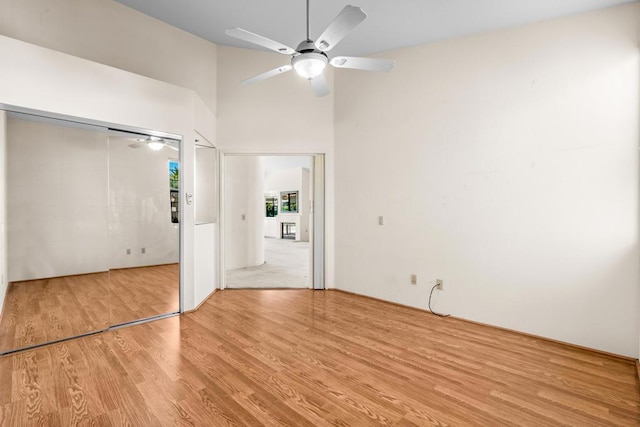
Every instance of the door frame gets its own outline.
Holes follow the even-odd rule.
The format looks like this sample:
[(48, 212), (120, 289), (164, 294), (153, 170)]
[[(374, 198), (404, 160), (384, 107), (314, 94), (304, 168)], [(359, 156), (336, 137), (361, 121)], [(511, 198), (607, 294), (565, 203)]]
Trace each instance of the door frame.
[(225, 247), (226, 237), (226, 220), (225, 216), (226, 200), (226, 158), (233, 156), (308, 156), (312, 158), (311, 176), (313, 184), (313, 190), (311, 210), (313, 226), (311, 232), (312, 245), (310, 247), (311, 252), (310, 275), (312, 279), (311, 288), (315, 290), (322, 290), (326, 289), (325, 280), (325, 241), (326, 237), (325, 224), (325, 153), (266, 153), (228, 152), (220, 151), (220, 157), (219, 180), (220, 184), (219, 215), (220, 220), (219, 225), (219, 278), (220, 290), (226, 289)]

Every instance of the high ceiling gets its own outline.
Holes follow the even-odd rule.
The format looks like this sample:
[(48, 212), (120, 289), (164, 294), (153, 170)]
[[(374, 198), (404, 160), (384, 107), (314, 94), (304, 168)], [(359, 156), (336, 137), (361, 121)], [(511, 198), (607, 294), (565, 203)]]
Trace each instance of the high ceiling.
[[(566, 16), (632, 2), (632, 0), (351, 0), (311, 0), (311, 38), (315, 39), (346, 4), (362, 7), (369, 17), (331, 52), (335, 55), (363, 55), (486, 31), (517, 26), (538, 21)], [(293, 48), (305, 38), (305, 0), (188, 0), (184, 1), (168, 0), (115, 0), (121, 3), (217, 44), (252, 48), (253, 46), (224, 35), (224, 29), (239, 27), (275, 40)]]

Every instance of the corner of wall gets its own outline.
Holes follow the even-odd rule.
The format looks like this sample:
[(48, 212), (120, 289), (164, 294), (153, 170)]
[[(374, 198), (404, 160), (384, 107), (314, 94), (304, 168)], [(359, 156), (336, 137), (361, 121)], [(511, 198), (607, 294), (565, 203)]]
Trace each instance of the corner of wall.
[(210, 110), (197, 93), (193, 92), (193, 103), (194, 131), (206, 139), (210, 143), (216, 146), (217, 119), (215, 114)]
[(4, 306), (4, 302), (8, 286), (8, 274), (7, 267), (8, 263), (7, 256), (6, 212), (6, 134), (7, 116), (5, 110), (0, 110), (0, 276), (0, 318), (1, 318)]

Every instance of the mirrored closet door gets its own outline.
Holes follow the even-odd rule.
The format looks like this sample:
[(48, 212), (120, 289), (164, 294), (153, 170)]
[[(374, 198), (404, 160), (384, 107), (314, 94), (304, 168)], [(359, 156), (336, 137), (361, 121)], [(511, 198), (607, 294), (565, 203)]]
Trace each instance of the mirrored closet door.
[(6, 119), (5, 171), (6, 193), (3, 201), (6, 212), (6, 244), (4, 270), (8, 284), (5, 294), (0, 296), (0, 354), (104, 330), (112, 326), (179, 311), (179, 141), (114, 131), (106, 128), (9, 112)]
[(109, 137), (109, 232), (110, 238), (109, 279), (111, 302), (110, 319), (112, 326), (179, 311), (179, 185), (179, 142), (174, 140), (131, 135), (112, 131)]

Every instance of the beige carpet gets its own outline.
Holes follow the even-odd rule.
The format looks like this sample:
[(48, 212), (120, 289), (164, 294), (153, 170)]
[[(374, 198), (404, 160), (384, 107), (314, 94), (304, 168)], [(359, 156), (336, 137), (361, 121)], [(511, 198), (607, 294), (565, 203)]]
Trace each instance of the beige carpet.
[(226, 288), (311, 288), (310, 273), (310, 257), (309, 242), (296, 242), (292, 240), (269, 238), (264, 238), (265, 254), (265, 263), (260, 266), (230, 270), (226, 270)]

